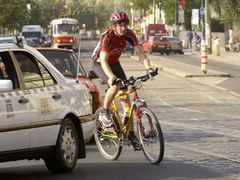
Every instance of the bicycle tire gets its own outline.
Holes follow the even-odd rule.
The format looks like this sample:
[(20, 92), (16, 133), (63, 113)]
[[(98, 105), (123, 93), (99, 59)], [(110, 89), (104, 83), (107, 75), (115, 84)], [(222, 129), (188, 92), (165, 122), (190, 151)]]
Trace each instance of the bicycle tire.
[(160, 163), (162, 161), (164, 154), (164, 140), (162, 132), (159, 121), (158, 121), (156, 116), (149, 108), (145, 107), (139, 107), (138, 111), (139, 113), (139, 120), (137, 124), (137, 129), (138, 135), (143, 153), (148, 161), (152, 164), (156, 165)]
[(104, 128), (101, 123), (98, 119), (101, 109), (100, 107), (96, 112), (95, 115), (95, 122), (94, 135), (95, 141), (99, 151), (103, 157), (109, 160), (115, 160), (120, 156), (122, 149), (122, 133), (121, 133), (119, 125), (116, 121), (115, 115), (112, 114), (113, 121), (114, 123), (114, 127), (108, 128)]

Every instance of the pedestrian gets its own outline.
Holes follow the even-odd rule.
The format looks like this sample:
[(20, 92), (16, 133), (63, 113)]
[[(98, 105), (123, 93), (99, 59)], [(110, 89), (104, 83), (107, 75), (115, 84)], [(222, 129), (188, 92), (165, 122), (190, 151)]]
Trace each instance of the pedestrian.
[[(102, 81), (104, 83), (108, 84), (109, 88), (106, 92), (102, 109), (99, 116), (99, 121), (106, 127), (111, 127), (112, 123), (111, 118), (109, 112), (109, 107), (116, 94), (120, 89), (122, 81), (127, 79), (124, 71), (119, 61), (119, 57), (120, 57), (126, 45), (127, 41), (130, 42), (135, 51), (139, 58), (143, 63), (147, 70), (148, 75), (151, 77), (155, 76), (157, 73), (152, 67), (150, 62), (148, 58), (139, 44), (136, 36), (134, 32), (128, 28), (129, 19), (126, 13), (122, 11), (115, 11), (112, 15), (110, 19), (110, 29), (104, 32), (101, 36), (98, 44), (94, 51), (92, 56), (93, 62), (93, 69), (94, 71)], [(132, 119), (130, 124), (128, 137), (134, 147), (138, 147), (139, 143), (134, 133), (134, 129)], [(127, 95), (121, 99), (122, 105), (126, 115), (130, 110), (130, 105), (129, 98)], [(125, 91), (127, 89), (121, 89), (121, 91)]]
[(192, 51), (192, 44), (193, 34), (191, 30), (190, 29), (187, 33), (187, 45), (189, 50)]
[(233, 51), (233, 32), (232, 28), (229, 28), (228, 33), (228, 42), (229, 50), (232, 51)]

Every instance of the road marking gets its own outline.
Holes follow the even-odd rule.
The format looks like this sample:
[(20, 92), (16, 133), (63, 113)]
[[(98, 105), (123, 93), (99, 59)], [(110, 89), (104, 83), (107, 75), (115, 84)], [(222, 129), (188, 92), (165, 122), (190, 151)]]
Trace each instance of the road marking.
[(230, 161), (236, 163), (240, 164), (240, 160), (236, 159), (235, 159), (232, 157), (228, 157), (222, 154), (212, 152), (208, 151), (199, 150), (195, 148), (185, 147), (187, 146), (176, 145), (169, 143), (164, 143), (168, 146), (173, 147), (176, 149), (176, 148), (180, 148), (186, 150), (193, 151), (198, 153), (205, 154), (211, 156), (213, 156), (219, 158), (225, 159)]
[(168, 103), (159, 97), (160, 96), (155, 95), (154, 91), (150, 90), (147, 90), (144, 86), (143, 88), (147, 91), (148, 91), (157, 99), (162, 103), (168, 106), (172, 107), (176, 107), (178, 109), (183, 110), (188, 112), (192, 112), (201, 113), (202, 114), (206, 112), (201, 111), (188, 108), (178, 107), (169, 103)]
[[(165, 121), (160, 120), (160, 124), (164, 124), (176, 127), (176, 126), (185, 128), (199, 131), (200, 128), (202, 131), (214, 134), (226, 136), (240, 139), (239, 133), (240, 131), (238, 130), (228, 129), (224, 127), (225, 128), (221, 128), (217, 127), (218, 128), (208, 126), (194, 125), (183, 123), (182, 122), (180, 123)], [(220, 130), (225, 131), (229, 132), (230, 133), (222, 132), (218, 131)]]

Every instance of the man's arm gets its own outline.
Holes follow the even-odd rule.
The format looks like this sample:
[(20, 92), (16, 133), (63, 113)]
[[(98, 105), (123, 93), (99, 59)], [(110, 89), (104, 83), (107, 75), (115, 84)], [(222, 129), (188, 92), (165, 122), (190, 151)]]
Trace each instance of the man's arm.
[(134, 49), (134, 50), (138, 56), (139, 58), (143, 63), (146, 68), (147, 69), (148, 69), (152, 68), (151, 64), (143, 49), (140, 45), (137, 45)]

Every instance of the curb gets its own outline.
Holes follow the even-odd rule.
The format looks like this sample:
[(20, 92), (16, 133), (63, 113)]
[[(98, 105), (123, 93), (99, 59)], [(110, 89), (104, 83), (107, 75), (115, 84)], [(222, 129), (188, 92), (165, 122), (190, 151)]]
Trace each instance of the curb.
[[(229, 78), (234, 77), (231, 74), (218, 72), (213, 70), (208, 70), (209, 73), (205, 74), (201, 73), (203, 74), (193, 73), (188, 73), (175, 68), (170, 68), (159, 63), (160, 64), (156, 64), (151, 62), (153, 66), (158, 67), (160, 71), (161, 70), (177, 75), (184, 78), (188, 78), (201, 77), (218, 77)], [(130, 56), (130, 59), (132, 59), (136, 61), (139, 61), (138, 57), (134, 56)], [(192, 65), (188, 65), (188, 66), (192, 66), (192, 69), (196, 68), (196, 67)]]

